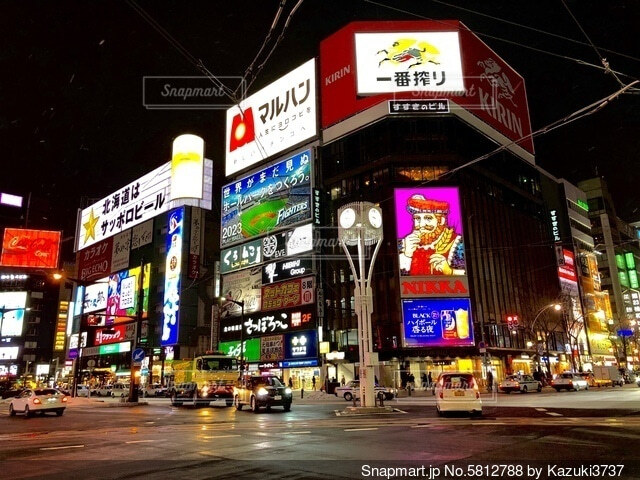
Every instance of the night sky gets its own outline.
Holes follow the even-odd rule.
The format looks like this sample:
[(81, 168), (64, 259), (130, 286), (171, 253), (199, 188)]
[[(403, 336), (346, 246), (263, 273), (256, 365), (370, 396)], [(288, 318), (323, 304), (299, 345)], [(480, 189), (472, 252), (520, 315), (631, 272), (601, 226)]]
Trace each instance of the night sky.
[[(72, 234), (81, 197), (101, 198), (169, 160), (173, 137), (186, 132), (201, 135), (207, 143), (207, 154), (223, 172), (224, 112), (220, 110), (146, 110), (141, 99), (143, 76), (197, 76), (203, 73), (142, 17), (136, 7), (140, 7), (194, 58), (199, 59), (212, 73), (222, 76), (242, 76), (263, 43), (278, 8), (277, 0), (227, 2), (165, 1), (54, 2), (4, 1), (0, 18), (0, 144), (4, 156), (0, 191), (21, 194), (32, 193), (50, 198), (49, 227), (65, 229), (65, 237)], [(379, 2), (305, 0), (294, 14), (281, 41), (254, 82), (250, 94), (318, 53), (319, 41), (353, 20), (432, 19), (460, 19), (525, 78), (534, 131), (611, 93), (640, 76), (640, 42), (637, 37), (640, 20), (640, 1), (582, 1), (412, 1), (383, 0)], [(556, 176), (575, 182), (599, 174), (609, 182), (620, 216), (628, 220), (640, 220), (640, 188), (636, 185), (640, 142), (640, 92), (623, 95), (602, 111), (535, 139), (537, 163)], [(271, 50), (297, 0), (288, 0), (271, 40), (259, 58), (259, 65)], [(618, 74), (618, 78), (576, 60), (599, 66), (601, 61), (591, 41)]]

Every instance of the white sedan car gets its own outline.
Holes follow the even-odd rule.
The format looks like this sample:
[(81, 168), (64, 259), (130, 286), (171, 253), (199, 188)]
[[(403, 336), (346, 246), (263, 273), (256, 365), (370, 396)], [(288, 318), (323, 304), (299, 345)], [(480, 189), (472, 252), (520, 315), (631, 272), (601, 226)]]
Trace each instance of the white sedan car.
[(558, 392), (563, 389), (568, 390), (572, 390), (576, 391), (581, 390), (588, 390), (589, 386), (587, 380), (577, 373), (569, 372), (564, 372), (559, 375), (552, 381), (551, 386)]
[(67, 404), (68, 398), (64, 394), (57, 390), (48, 388), (42, 389), (26, 389), (17, 397), (12, 399), (9, 406), (9, 413), (12, 417), (18, 413), (23, 413), (27, 419), (36, 412), (40, 412), (43, 414), (47, 412), (55, 412), (59, 417), (63, 414)]
[[(345, 386), (336, 387), (334, 392), (336, 396), (343, 397), (347, 401), (352, 401), (354, 397), (359, 399), (360, 393), (360, 385), (358, 380), (353, 380), (348, 382)], [(385, 400), (390, 400), (394, 398), (394, 394), (392, 390), (388, 388), (381, 386), (377, 385), (373, 388), (375, 389), (376, 396), (383, 395)]]
[(542, 384), (530, 375), (508, 375), (503, 381), (499, 383), (498, 389), (508, 394), (513, 391), (518, 391), (524, 393), (532, 391), (542, 392)]
[(447, 412), (468, 412), (472, 415), (482, 415), (482, 403), (477, 382), (472, 373), (460, 372), (448, 372), (440, 374), (435, 388), (436, 402), (436, 408), (439, 415), (442, 415)]

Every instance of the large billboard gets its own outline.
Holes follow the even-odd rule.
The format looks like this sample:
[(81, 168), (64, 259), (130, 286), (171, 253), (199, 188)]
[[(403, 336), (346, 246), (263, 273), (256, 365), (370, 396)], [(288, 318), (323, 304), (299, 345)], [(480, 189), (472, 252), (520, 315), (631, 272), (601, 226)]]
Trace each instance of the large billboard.
[(6, 228), (4, 232), (0, 262), (0, 266), (12, 267), (58, 268), (58, 264), (61, 236), (61, 231), (28, 230), (28, 229)]
[[(106, 321), (107, 324), (131, 322), (136, 319), (140, 300), (139, 296), (141, 276), (141, 266), (130, 268), (113, 274), (108, 277), (108, 293), (106, 311), (107, 316)], [(142, 309), (141, 318), (146, 318), (148, 310), (150, 278), (151, 264), (147, 263), (144, 267), (142, 283)]]
[(262, 287), (262, 311), (278, 310), (286, 308), (299, 306), (313, 303), (315, 298), (315, 284), (314, 277), (305, 277)]
[[(224, 295), (229, 297), (238, 302), (244, 302), (244, 310), (245, 314), (255, 312), (261, 309), (261, 267), (254, 267), (244, 271), (227, 274), (222, 277), (222, 291)], [(233, 302), (228, 302), (223, 305), (221, 316), (222, 318), (234, 315), (241, 315), (241, 307)]]
[(474, 346), (474, 340), (470, 301), (468, 298), (448, 298), (446, 299), (408, 299), (402, 300), (404, 343), (404, 347), (438, 347), (461, 346)]
[[(395, 198), (396, 226), (400, 276), (434, 276), (442, 278), (442, 276), (466, 276), (466, 266), (461, 212), (458, 187), (438, 187), (428, 188), (417, 187), (396, 189), (394, 194)], [(433, 296), (439, 296), (439, 291), (433, 291)]]
[(259, 312), (245, 316), (243, 324), (241, 318), (236, 316), (221, 319), (221, 332), (220, 336), (223, 341), (237, 339), (241, 336), (240, 331), (244, 328), (242, 335), (244, 339), (248, 338), (265, 335), (277, 334), (292, 330), (299, 330), (305, 328), (314, 328), (316, 320), (315, 313), (316, 308), (312, 305), (308, 305), (297, 308), (293, 308), (274, 312)]
[(96, 280), (105, 276), (114, 271), (120, 270), (129, 266), (130, 249), (132, 234), (132, 230), (127, 230), (94, 244), (84, 249), (77, 253), (78, 273), (80, 279), (84, 281)]
[(311, 150), (307, 149), (290, 157), (273, 164), (259, 171), (224, 186), (222, 190), (221, 235), (221, 247), (235, 243), (310, 219), (312, 214), (311, 193)]
[(6, 291), (0, 293), (0, 306), (3, 310), (0, 337), (20, 336), (23, 334), (23, 330), (27, 297), (27, 292), (22, 291)]
[(184, 208), (182, 207), (171, 212), (169, 216), (169, 222), (165, 245), (166, 249), (165, 271), (163, 316), (161, 336), (161, 345), (166, 346), (178, 343), (179, 325), (180, 295), (180, 281), (182, 261), (183, 230), (184, 214)]
[(211, 210), (213, 164), (212, 160), (205, 160), (204, 168), (205, 172), (203, 182), (203, 198), (172, 201), (171, 196), (171, 189), (172, 175), (171, 162), (166, 163), (122, 188), (81, 211), (78, 220), (76, 240), (76, 249), (81, 250), (116, 234), (147, 221), (180, 205), (192, 205)]
[[(349, 122), (348, 128), (358, 128), (388, 114), (386, 104), (377, 117), (372, 117), (373, 113), (363, 114), (359, 120), (356, 115), (391, 99), (412, 101), (438, 98), (449, 99), (452, 113), (473, 126), (491, 138), (532, 163), (534, 151), (524, 79), (461, 22), (447, 20), (421, 21), (374, 21), (352, 22), (320, 43), (321, 126), (325, 129), (345, 120)], [(331, 139), (333, 134), (327, 130), (324, 135)], [(348, 130), (340, 130), (336, 135), (343, 135)], [(463, 78), (459, 77), (460, 61)], [(456, 37), (460, 53), (456, 53)]]
[(431, 92), (464, 92), (464, 82), (458, 32), (433, 32), (415, 31), (417, 32), (387, 33), (355, 33), (355, 40), (357, 81), (357, 95), (366, 95), (391, 92), (410, 92), (416, 90), (427, 90)]
[(317, 134), (317, 117), (315, 75), (315, 60), (310, 60), (229, 109), (226, 116), (226, 177), (234, 174), (313, 137)]

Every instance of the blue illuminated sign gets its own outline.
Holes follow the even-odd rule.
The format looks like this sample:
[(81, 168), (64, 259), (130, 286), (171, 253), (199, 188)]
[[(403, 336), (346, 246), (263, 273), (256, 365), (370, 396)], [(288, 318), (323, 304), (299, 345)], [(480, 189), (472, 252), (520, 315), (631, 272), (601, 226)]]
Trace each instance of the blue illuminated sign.
[(163, 323), (161, 341), (162, 346), (172, 345), (178, 343), (179, 320), (180, 280), (182, 256), (184, 207), (172, 211), (169, 215), (169, 222), (166, 240), (166, 260), (164, 294)]
[(317, 359), (318, 355), (317, 340), (317, 332), (314, 330), (303, 330), (305, 331), (291, 332), (284, 335), (285, 348), (284, 353), (284, 360), (287, 361), (302, 360)]
[(410, 347), (435, 346), (474, 346), (473, 327), (470, 300), (466, 298), (441, 298), (439, 299), (412, 299), (402, 300), (404, 335), (405, 346)]

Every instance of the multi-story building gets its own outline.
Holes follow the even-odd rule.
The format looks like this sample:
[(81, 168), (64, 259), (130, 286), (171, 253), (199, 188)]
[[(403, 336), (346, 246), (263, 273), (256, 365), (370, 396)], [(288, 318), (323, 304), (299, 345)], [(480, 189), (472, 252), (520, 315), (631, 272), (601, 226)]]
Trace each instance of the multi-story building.
[(578, 186), (587, 193), (589, 212), (595, 245), (594, 250), (598, 256), (598, 266), (602, 290), (607, 291), (610, 304), (606, 317), (610, 337), (613, 341), (611, 353), (621, 366), (638, 367), (638, 330), (640, 319), (640, 285), (638, 281), (640, 256), (639, 242), (636, 230), (617, 216), (614, 204), (604, 179), (599, 177), (579, 182)]

